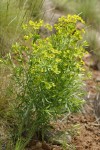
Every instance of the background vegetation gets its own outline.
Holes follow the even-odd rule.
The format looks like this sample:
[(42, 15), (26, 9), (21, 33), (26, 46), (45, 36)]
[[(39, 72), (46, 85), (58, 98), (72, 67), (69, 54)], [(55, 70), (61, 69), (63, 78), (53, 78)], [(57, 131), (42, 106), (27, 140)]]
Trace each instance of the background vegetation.
[(35, 20), (39, 18), (40, 18), (41, 14), (40, 10), (42, 10), (43, 2), (43, 0), (33, 0), (35, 1), (29, 0), (16, 0), (18, 1), (12, 0), (2, 0), (4, 1), (0, 1), (0, 54), (3, 55), (7, 52), (8, 52), (10, 48), (12, 43), (17, 40), (19, 40), (20, 37), (22, 33), (21, 32), (21, 27), (22, 23), (26, 22), (32, 18)]

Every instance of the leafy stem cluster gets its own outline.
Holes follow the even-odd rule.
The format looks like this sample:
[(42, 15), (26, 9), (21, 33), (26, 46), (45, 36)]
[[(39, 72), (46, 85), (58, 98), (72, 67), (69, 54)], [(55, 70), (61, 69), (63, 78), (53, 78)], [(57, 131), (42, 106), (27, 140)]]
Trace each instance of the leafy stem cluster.
[[(10, 64), (12, 73), (16, 88), (16, 92), (15, 109), (16, 117), (18, 121), (17, 128), (17, 144), (20, 143), (20, 140), (24, 141), (24, 147), (25, 145), (25, 135), (23, 138), (22, 135), (26, 133), (27, 137), (27, 142), (33, 134), (37, 132), (37, 133), (41, 132), (42, 138), (43, 139), (46, 130), (49, 126), (51, 120), (55, 117), (64, 113), (75, 112), (79, 110), (83, 102), (81, 99), (82, 92), (80, 91), (82, 83), (81, 84), (82, 77), (83, 71), (84, 73), (83, 67), (83, 63), (82, 58), (84, 54), (84, 48), (83, 48), (86, 43), (82, 40), (82, 36), (84, 33), (84, 29), (80, 30), (77, 30), (76, 27), (77, 22), (85, 23), (79, 16), (75, 15), (69, 15), (64, 17), (59, 18), (58, 22), (53, 26), (46, 24), (41, 20), (34, 22), (31, 19), (28, 24), (24, 24), (23, 27), (25, 34), (21, 43), (15, 43), (12, 47), (11, 52), (8, 54), (6, 62)], [(50, 33), (49, 36), (44, 37), (41, 31), (45, 30)], [(55, 30), (55, 33), (52, 31)]]

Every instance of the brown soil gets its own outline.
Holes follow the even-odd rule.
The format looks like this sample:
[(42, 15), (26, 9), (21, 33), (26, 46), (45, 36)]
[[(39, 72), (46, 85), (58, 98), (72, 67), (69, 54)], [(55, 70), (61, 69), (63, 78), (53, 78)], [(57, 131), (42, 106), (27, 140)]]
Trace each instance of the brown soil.
[(73, 119), (75, 120), (76, 118), (78, 123), (79, 122), (81, 127), (80, 130), (80, 134), (77, 136), (73, 138), (73, 142), (76, 146), (76, 150), (100, 150), (100, 125), (95, 123), (95, 118), (91, 115), (92, 116), (88, 115), (84, 116), (80, 115), (82, 116), (77, 116), (77, 117)]
[[(56, 122), (55, 126), (57, 130), (67, 130), (73, 132), (73, 126), (77, 125), (78, 123), (79, 129), (75, 130), (74, 129), (74, 133), (70, 133), (71, 135), (71, 143), (70, 141), (69, 145), (72, 145), (76, 148), (74, 149), (76, 150), (100, 150), (100, 125), (95, 122), (95, 117), (91, 115), (92, 116), (88, 115), (80, 114), (74, 115), (75, 114), (71, 115), (68, 119), (67, 123), (62, 123)], [(62, 147), (58, 145), (54, 145), (46, 143), (47, 142), (41, 143), (43, 142), (36, 141), (36, 142), (31, 143), (31, 147), (27, 150), (63, 150), (63, 148)], [(66, 150), (75, 150), (70, 148), (69, 148), (66, 148)]]

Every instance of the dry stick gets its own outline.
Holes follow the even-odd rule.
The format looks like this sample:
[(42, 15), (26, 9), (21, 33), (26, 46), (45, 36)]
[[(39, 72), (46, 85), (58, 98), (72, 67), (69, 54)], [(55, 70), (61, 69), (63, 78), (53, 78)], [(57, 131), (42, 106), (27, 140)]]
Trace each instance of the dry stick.
[(17, 16), (15, 16), (8, 24), (7, 29), (9, 25), (15, 20), (16, 20)]
[(52, 22), (53, 19), (55, 15), (55, 13), (53, 12), (49, 23)]

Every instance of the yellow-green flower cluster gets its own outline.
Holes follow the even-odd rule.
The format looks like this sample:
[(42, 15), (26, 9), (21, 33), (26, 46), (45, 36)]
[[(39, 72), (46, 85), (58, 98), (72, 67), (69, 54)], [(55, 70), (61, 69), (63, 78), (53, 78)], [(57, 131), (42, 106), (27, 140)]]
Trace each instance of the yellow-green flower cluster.
[(51, 83), (51, 82), (49, 82), (46, 76), (47, 76), (47, 74), (51, 73), (52, 75), (52, 73), (56, 75), (60, 73), (59, 66), (58, 68), (59, 62), (60, 64), (62, 60), (59, 58), (60, 52), (52, 47), (52, 44), (50, 42), (50, 38), (49, 40), (43, 39), (45, 40), (40, 40), (39, 39), (38, 44), (33, 44), (33, 52), (34, 62), (33, 66), (32, 71), (33, 74), (37, 74), (38, 71), (38, 76), (42, 76), (38, 78), (42, 78), (41, 81), (42, 82), (47, 83), (45, 84), (47, 89), (47, 84), (49, 87), (48, 89), (50, 89), (50, 87), (54, 87), (53, 85), (56, 85), (52, 82), (52, 85)]
[(29, 35), (24, 35), (24, 40), (28, 40), (32, 38), (33, 36), (33, 34), (31, 33), (27, 34)]
[(44, 24), (44, 27), (50, 31), (52, 31), (53, 28), (52, 25), (51, 25), (47, 23), (48, 24)]
[(67, 21), (70, 22), (76, 23), (78, 21), (82, 22), (84, 24), (85, 23), (81, 17), (77, 15), (68, 15), (67, 17)]
[[(58, 33), (58, 34), (62, 34), (62, 32), (66, 34), (66, 35), (71, 34), (72, 34), (72, 37), (75, 32), (76, 36), (75, 34), (76, 38), (78, 35), (80, 39), (81, 39), (81, 36), (79, 36), (81, 34), (79, 33), (80, 31), (76, 31), (76, 24), (77, 22), (81, 22), (83, 25), (85, 23), (80, 16), (76, 15), (72, 15), (74, 16), (70, 15), (66, 16), (68, 17), (62, 16), (62, 17), (58, 19), (58, 23), (54, 25), (55, 28)], [(81, 32), (84, 32), (83, 28), (81, 31)]]
[(31, 20), (30, 19), (29, 24), (34, 30), (36, 30), (41, 29), (39, 28), (43, 26), (43, 20), (39, 20), (38, 23), (36, 20), (35, 22)]
[[(55, 24), (54, 27), (56, 29), (56, 33), (51, 36), (42, 39), (39, 33), (41, 27), (45, 28), (49, 31), (52, 31), (53, 27), (49, 24), (45, 24), (42, 20), (36, 21), (35, 22), (31, 20), (29, 21), (29, 25), (23, 25), (24, 29), (28, 30), (27, 34), (23, 36), (25, 40), (29, 40), (28, 44), (28, 46), (30, 41), (30, 47), (28, 48), (28, 55), (30, 55), (28, 60), (32, 62), (32, 67), (31, 65), (30, 71), (37, 85), (43, 83), (46, 89), (50, 89), (56, 87), (55, 79), (59, 77), (57, 76), (65, 77), (68, 71), (71, 77), (71, 79), (74, 74), (75, 71), (77, 75), (81, 69), (81, 67), (83, 63), (82, 61), (83, 53), (84, 49), (83, 48), (84, 43), (82, 46), (77, 42), (82, 39), (82, 32), (76, 29), (76, 23), (79, 21), (83, 23), (85, 22), (79, 16), (75, 15), (71, 16), (71, 15), (66, 16), (68, 17), (62, 17), (58, 19), (58, 23)], [(76, 30), (74, 34), (72, 33)], [(30, 48), (31, 50), (30, 52), (29, 50)]]

